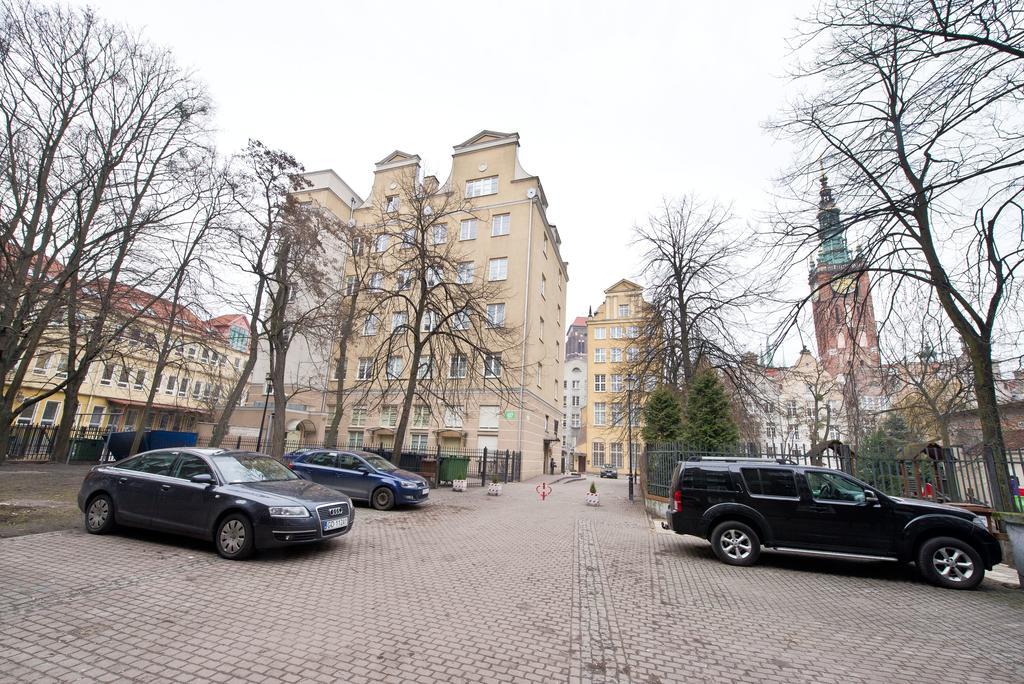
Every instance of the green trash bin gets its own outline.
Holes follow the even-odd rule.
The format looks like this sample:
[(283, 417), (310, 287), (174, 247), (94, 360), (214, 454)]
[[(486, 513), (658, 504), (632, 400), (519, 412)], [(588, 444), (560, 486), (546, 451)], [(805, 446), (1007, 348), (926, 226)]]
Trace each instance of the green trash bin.
[(470, 460), (469, 458), (453, 457), (442, 456), (439, 468), (438, 477), (438, 482), (451, 482), (455, 480), (463, 480), (467, 479), (468, 468)]
[(69, 451), (68, 462), (99, 462), (105, 441), (104, 439), (88, 438), (72, 438), (69, 443)]

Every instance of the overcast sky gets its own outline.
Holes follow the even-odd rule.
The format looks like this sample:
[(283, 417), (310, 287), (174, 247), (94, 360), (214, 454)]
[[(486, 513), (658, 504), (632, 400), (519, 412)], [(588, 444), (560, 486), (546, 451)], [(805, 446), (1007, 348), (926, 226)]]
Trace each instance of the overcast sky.
[(107, 19), (140, 28), (151, 41), (171, 47), (181, 63), (195, 68), (215, 99), (222, 152), (236, 152), (250, 136), (293, 153), (309, 169), (333, 168), (360, 194), (369, 190), (374, 163), (396, 148), (422, 156), (427, 172), (447, 173), (452, 147), (482, 129), (519, 132), (524, 169), (541, 177), (549, 199), (549, 216), (562, 234), (562, 255), (569, 262), (568, 319), (602, 302), (602, 291), (621, 277), (640, 277), (637, 260), (629, 245), (632, 228), (665, 198), (691, 192), (733, 204), (741, 219), (755, 221), (771, 208), (772, 178), (789, 163), (789, 149), (762, 131), (761, 124), (775, 113), (786, 97), (787, 39), (812, 3), (808, 0), (715, 3), (667, 2), (319, 2), (290, 3), (98, 0), (90, 4)]

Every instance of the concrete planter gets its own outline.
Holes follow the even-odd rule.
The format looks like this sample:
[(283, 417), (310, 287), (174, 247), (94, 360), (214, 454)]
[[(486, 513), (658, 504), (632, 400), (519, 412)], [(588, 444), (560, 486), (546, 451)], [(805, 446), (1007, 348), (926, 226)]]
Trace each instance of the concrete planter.
[(489, 485), (487, 494), (491, 496), (500, 496), (502, 493), (502, 483), (495, 483), (493, 482)]
[(592, 506), (600, 506), (598, 493), (590, 493), (588, 492), (585, 496), (585, 501), (587, 505)]
[(465, 492), (468, 485), (468, 481), (464, 479), (458, 479), (452, 481), (452, 487), (453, 491), (460, 492)]

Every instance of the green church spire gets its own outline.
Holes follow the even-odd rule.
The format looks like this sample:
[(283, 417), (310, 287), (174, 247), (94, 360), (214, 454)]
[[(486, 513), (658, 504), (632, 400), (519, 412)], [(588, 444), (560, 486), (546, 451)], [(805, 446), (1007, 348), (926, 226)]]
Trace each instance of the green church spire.
[(821, 185), (818, 218), (819, 227), (818, 234), (820, 245), (818, 252), (818, 263), (829, 265), (845, 264), (850, 262), (850, 257), (847, 247), (845, 231), (840, 220), (840, 213), (835, 204), (831, 189), (828, 184), (827, 176), (823, 173), (820, 180)]

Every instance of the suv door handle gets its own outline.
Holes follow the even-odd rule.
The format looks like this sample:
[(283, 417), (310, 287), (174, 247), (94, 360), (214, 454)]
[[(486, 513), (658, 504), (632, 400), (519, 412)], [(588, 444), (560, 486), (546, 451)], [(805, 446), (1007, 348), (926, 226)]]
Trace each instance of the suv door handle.
[(167, 484), (164, 484), (160, 486), (161, 491), (166, 491), (170, 490), (171, 486)]
[(122, 477), (118, 478), (118, 484), (127, 484), (128, 481), (126, 477)]

